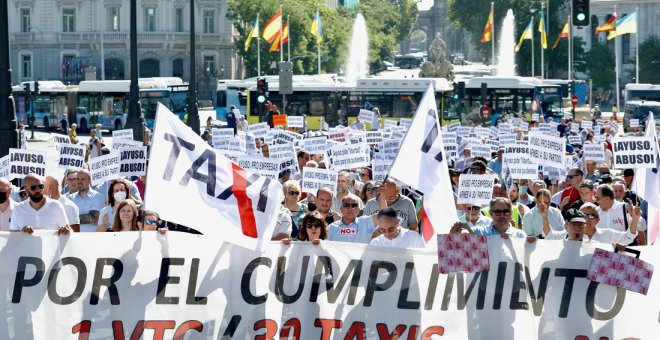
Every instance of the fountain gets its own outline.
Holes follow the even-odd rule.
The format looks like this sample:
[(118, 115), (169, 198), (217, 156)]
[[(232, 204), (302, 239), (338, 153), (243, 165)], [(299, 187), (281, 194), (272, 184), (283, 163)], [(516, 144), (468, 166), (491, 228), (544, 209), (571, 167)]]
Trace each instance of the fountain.
[(368, 46), (368, 37), (366, 23), (362, 14), (358, 13), (352, 29), (352, 36), (346, 70), (346, 82), (352, 84), (356, 83), (358, 78), (367, 76), (369, 71), (368, 56), (369, 51)]
[(501, 30), (498, 57), (498, 62), (496, 68), (496, 75), (503, 77), (513, 77), (516, 75), (515, 54), (514, 50), (515, 46), (514, 25), (514, 18), (513, 11), (509, 9), (503, 21)]

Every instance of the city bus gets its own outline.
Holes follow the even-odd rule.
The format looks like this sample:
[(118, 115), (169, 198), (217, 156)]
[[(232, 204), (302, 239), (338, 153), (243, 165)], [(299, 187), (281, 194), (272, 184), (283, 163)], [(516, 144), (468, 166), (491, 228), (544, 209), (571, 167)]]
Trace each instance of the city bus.
[[(327, 74), (325, 75), (294, 75), (293, 80), (293, 94), (286, 96), (286, 107), (282, 109), (283, 96), (279, 94), (279, 80), (277, 76), (265, 76), (268, 83), (268, 101), (278, 106), (280, 112), (296, 116), (306, 115), (307, 129), (319, 129), (323, 121), (331, 126), (342, 124), (347, 127), (359, 114), (360, 109), (368, 109), (379, 108), (382, 118), (412, 118), (430, 81), (434, 83), (438, 112), (444, 112), (441, 118), (444, 124), (459, 118), (450, 99), (453, 86), (446, 79), (408, 78), (409, 79), (375, 77), (358, 79), (355, 85), (346, 84), (340, 76)], [(234, 105), (242, 114), (246, 114), (249, 123), (253, 124), (264, 120), (264, 116), (260, 114), (255, 94), (257, 77), (244, 80), (219, 80), (216, 104), (217, 119), (223, 119), (228, 109)]]
[[(130, 80), (115, 80), (95, 81), (81, 81), (74, 93), (77, 98), (76, 103), (76, 120), (81, 130), (85, 131), (96, 124), (102, 124), (103, 129), (111, 129), (118, 130), (123, 128), (125, 124), (129, 106), (130, 86)], [(154, 78), (140, 78), (138, 81), (140, 105), (147, 127), (152, 128), (158, 102), (162, 103), (171, 110), (182, 118), (184, 114), (188, 88), (179, 77), (156, 77)], [(183, 97), (183, 106), (180, 105)]]
[(624, 88), (624, 103), (630, 101), (653, 101), (660, 102), (660, 85), (656, 84), (626, 84)]
[(546, 120), (558, 121), (565, 116), (562, 89), (561, 85), (548, 83), (538, 79), (529, 77), (509, 77), (486, 76), (472, 78), (466, 81), (465, 96), (461, 104), (461, 118), (464, 125), (469, 120), (475, 123), (484, 121), (479, 115), (479, 108), (485, 104), (490, 108), (492, 125), (496, 122), (497, 118), (507, 114), (531, 119), (531, 113), (538, 113), (543, 115)]
[[(59, 121), (67, 115), (69, 110), (69, 104), (68, 100), (69, 96), (70, 88), (60, 81), (38, 81), (39, 93), (34, 95), (35, 85), (35, 81), (27, 81), (18, 86), (13, 87), (15, 106), (18, 121), (26, 125), (30, 124), (30, 116), (34, 115), (34, 119), (33, 123), (35, 127), (42, 127), (47, 130), (60, 126)], [(24, 89), (26, 85), (29, 85), (32, 96), (26, 96)]]
[(656, 101), (644, 101), (633, 100), (631, 101), (627, 101), (624, 106), (624, 124), (623, 124), (625, 133), (629, 131), (630, 123), (630, 119), (637, 119), (641, 126), (651, 111), (653, 113), (656, 127), (660, 127), (660, 102)]

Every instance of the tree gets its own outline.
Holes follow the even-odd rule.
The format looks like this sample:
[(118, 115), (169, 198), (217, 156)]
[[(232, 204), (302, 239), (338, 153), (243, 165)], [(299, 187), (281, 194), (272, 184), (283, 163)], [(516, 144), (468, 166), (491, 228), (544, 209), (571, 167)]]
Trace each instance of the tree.
[(589, 73), (595, 87), (610, 87), (615, 81), (615, 61), (614, 52), (609, 49), (606, 45), (594, 40), (591, 47), (591, 50), (586, 53), (586, 67)]
[[(660, 84), (660, 37), (656, 36), (652, 36), (639, 45), (639, 55), (640, 59), (639, 64), (639, 73), (640, 77), (639, 82), (643, 83)], [(633, 75), (636, 73), (633, 69)]]

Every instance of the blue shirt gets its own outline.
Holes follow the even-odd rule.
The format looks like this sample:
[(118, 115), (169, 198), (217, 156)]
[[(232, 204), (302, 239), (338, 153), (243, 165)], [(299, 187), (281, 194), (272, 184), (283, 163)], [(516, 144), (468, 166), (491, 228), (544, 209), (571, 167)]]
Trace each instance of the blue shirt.
[(328, 228), (328, 236), (327, 240), (354, 243), (369, 244), (372, 239), (372, 235), (376, 228), (373, 222), (373, 218), (370, 214), (369, 216), (360, 216), (353, 222), (348, 225), (345, 225), (342, 220), (331, 223)]
[[(490, 225), (483, 227), (477, 227), (473, 228), (473, 232), (478, 235), (491, 236), (496, 235), (500, 235), (500, 232), (495, 229), (491, 223)], [(505, 233), (511, 236), (519, 238), (525, 238), (528, 236), (524, 232), (518, 229), (511, 227), (509, 227)]]
[[(66, 196), (78, 207), (80, 215), (88, 214), (90, 211), (95, 210), (100, 212), (103, 208), (105, 204), (105, 201), (102, 194), (90, 188), (85, 196), (81, 196), (79, 192)], [(80, 224), (80, 231), (92, 231), (92, 232), (96, 230), (96, 224)]]

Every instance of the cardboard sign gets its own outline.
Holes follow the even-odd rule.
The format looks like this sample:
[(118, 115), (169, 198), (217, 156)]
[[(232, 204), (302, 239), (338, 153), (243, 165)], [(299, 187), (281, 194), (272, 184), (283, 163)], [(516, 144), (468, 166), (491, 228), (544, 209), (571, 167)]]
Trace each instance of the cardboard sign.
[(582, 120), (580, 126), (583, 129), (591, 129), (593, 126), (593, 122), (589, 120)]
[(341, 170), (355, 168), (359, 168), (367, 166), (370, 164), (370, 159), (369, 146), (366, 144), (358, 144), (354, 145), (339, 145), (328, 148), (326, 152), (327, 156), (327, 163), (329, 167), (334, 170)]
[(492, 196), (492, 192), (495, 180), (497, 176), (495, 175), (484, 175), (462, 174), (459, 179), (458, 202), (456, 203), (461, 204), (488, 205), (490, 202)]
[(500, 135), (501, 134), (507, 134), (512, 133), (512, 129), (510, 124), (506, 123), (505, 124), (501, 124), (498, 126)]
[(318, 190), (323, 187), (329, 187), (335, 194), (336, 192), (338, 172), (336, 170), (315, 168), (308, 167), (304, 167), (302, 174), (302, 182), (301, 191), (314, 195), (316, 195)]
[(133, 133), (133, 129), (124, 129), (122, 130), (116, 130), (112, 131), (112, 135), (113, 139), (125, 139), (134, 140)]
[[(484, 139), (484, 144), (490, 147), (490, 152), (497, 152), (499, 148), (499, 141), (491, 139), (486, 139), (485, 141)], [(491, 158), (486, 158), (489, 159)]]
[(119, 151), (113, 151), (109, 154), (89, 159), (89, 167), (92, 185), (97, 185), (120, 177), (121, 156)]
[(496, 139), (499, 134), (499, 129), (496, 127), (491, 127), (489, 131), (490, 138), (491, 137)]
[(532, 116), (531, 121), (536, 122), (540, 121), (539, 120), (539, 114), (537, 113), (533, 113)]
[(620, 169), (635, 168), (657, 168), (656, 155), (656, 143), (652, 137), (620, 137), (613, 139), (613, 144), (614, 168)]
[(53, 141), (55, 144), (55, 148), (58, 152), (59, 150), (59, 144), (70, 144), (70, 139), (68, 135), (57, 134), (55, 133), (51, 133), (52, 138), (53, 136)]
[(391, 129), (397, 127), (398, 123), (396, 120), (388, 119), (383, 119), (384, 129)]
[(86, 146), (82, 145), (70, 144), (57, 144), (57, 149), (59, 149), (58, 168), (68, 170), (78, 170), (82, 169), (85, 162)]
[(364, 109), (360, 109), (358, 117), (361, 122), (366, 123), (371, 123), (375, 114), (375, 112), (368, 110)]
[(366, 143), (370, 145), (374, 144), (378, 144), (382, 142), (383, 141), (383, 137), (380, 131), (370, 131), (366, 132)]
[(583, 149), (583, 158), (586, 160), (593, 160), (599, 163), (605, 161), (605, 148), (603, 144), (593, 144), (584, 144)]
[(287, 116), (287, 126), (290, 128), (300, 128), (300, 129), (304, 128), (305, 122), (305, 117), (301, 116)]
[(491, 151), (490, 146), (479, 143), (475, 143), (471, 145), (472, 153), (471, 155), (474, 157), (478, 157), (479, 156), (483, 157), (487, 159), (491, 159)]
[(136, 141), (128, 139), (121, 138), (117, 139), (113, 138), (112, 141), (111, 150), (114, 151), (118, 151), (123, 148), (128, 147), (139, 147), (144, 145), (144, 143), (140, 141)]
[(287, 143), (285, 144), (274, 144), (269, 146), (269, 158), (280, 159), (291, 158), (297, 156), (294, 148), (293, 143)]
[(441, 274), (456, 273), (472, 273), (490, 270), (487, 237), (483, 235), (469, 234), (437, 234), (438, 263), (438, 269)]
[(579, 130), (579, 126), (576, 122), (572, 122), (571, 124), (570, 122), (570, 132), (573, 133), (579, 133), (580, 129)]
[(279, 179), (280, 167), (280, 161), (276, 159), (254, 156), (239, 156), (237, 162), (239, 166), (248, 171), (254, 174), (272, 179), (277, 180)]
[(393, 159), (377, 159), (379, 160), (374, 159), (372, 162), (372, 175), (373, 179), (372, 179), (374, 183), (382, 183), (387, 176), (392, 165)]
[(629, 127), (631, 128), (635, 128), (639, 127), (639, 119), (630, 119), (629, 122)]
[(499, 137), (499, 145), (502, 146), (507, 146), (515, 144), (517, 139), (516, 134), (510, 133), (506, 133), (504, 134), (500, 134)]
[(272, 119), (274, 127), (275, 126), (286, 126), (287, 124), (287, 115), (285, 114), (274, 114), (276, 115), (272, 115)]
[(637, 258), (620, 253), (616, 253), (596, 248), (593, 254), (587, 275), (587, 279), (597, 282), (621, 288), (646, 295), (650, 285), (654, 269), (653, 265)]
[(566, 147), (565, 145), (566, 141), (564, 139), (548, 135), (538, 132), (529, 132), (529, 138), (530, 154), (532, 158), (536, 159), (540, 165), (557, 167), (558, 168), (562, 168), (564, 163), (564, 156)]
[(42, 177), (46, 175), (46, 168), (47, 156), (46, 152), (30, 150), (10, 148), (9, 151), (9, 172), (8, 179), (12, 179), (16, 178), (23, 179), (28, 173), (35, 173)]
[(262, 123), (253, 124), (249, 124), (248, 127), (248, 132), (252, 133), (255, 137), (258, 137), (265, 138), (270, 128), (266, 122), (262, 122)]
[(8, 154), (1, 158), (0, 159), (0, 177), (3, 177), (8, 179), (11, 180), (9, 173), (10, 171), (10, 167), (9, 154)]
[(366, 133), (367, 132), (354, 130), (351, 135), (348, 139), (348, 143), (351, 144), (357, 144), (366, 143)]
[(234, 137), (234, 132), (233, 128), (213, 128), (211, 129), (212, 137), (212, 144), (218, 144), (220, 140), (230, 139)]
[(301, 134), (291, 131), (285, 130), (275, 130), (273, 135), (274, 139), (272, 144), (283, 144), (292, 143), (295, 145), (299, 145), (303, 138)]
[(524, 146), (513, 145), (505, 147), (503, 157), (503, 162), (508, 168), (512, 179), (529, 179), (531, 180), (538, 179), (538, 164), (535, 159), (531, 158), (529, 154), (529, 146)]
[(458, 144), (456, 143), (446, 143), (445, 141), (444, 146), (445, 152), (447, 156), (447, 157), (455, 159), (458, 155)]
[(581, 145), (583, 144), (582, 139), (580, 136), (576, 135), (569, 135), (568, 138), (568, 143), (571, 145)]
[(476, 133), (477, 137), (481, 139), (483, 139), (489, 136), (490, 135), (490, 131), (488, 128), (482, 127), (475, 127), (473, 131)]
[(130, 147), (124, 148), (119, 151), (120, 155), (120, 177), (137, 176), (141, 176), (146, 174), (147, 150), (146, 145), (141, 147)]
[(402, 126), (406, 128), (406, 130), (409, 129), (412, 123), (412, 119), (408, 118), (401, 118), (399, 121), (399, 126)]
[(456, 132), (460, 126), (460, 123), (456, 122), (447, 126), (447, 131), (450, 132)]
[(344, 142), (350, 137), (351, 133), (350, 128), (341, 128), (337, 129), (333, 129), (329, 131), (328, 138), (332, 140), (340, 142)]
[(396, 155), (398, 152), (400, 147), (401, 141), (402, 140), (396, 139), (390, 139), (386, 140), (383, 140), (381, 144), (380, 142), (379, 149), (382, 153), (388, 154), (392, 154)]
[(457, 136), (464, 137), (468, 137), (472, 131), (471, 127), (463, 126), (459, 126), (456, 131), (457, 132)]

